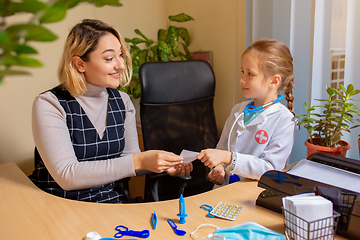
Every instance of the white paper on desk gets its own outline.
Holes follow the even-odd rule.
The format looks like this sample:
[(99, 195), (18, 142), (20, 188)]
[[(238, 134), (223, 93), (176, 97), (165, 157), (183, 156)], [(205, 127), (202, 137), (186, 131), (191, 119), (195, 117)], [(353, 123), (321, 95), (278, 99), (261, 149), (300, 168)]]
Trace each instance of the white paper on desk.
[[(308, 233), (310, 233), (309, 238), (314, 239), (318, 238), (322, 236), (328, 236), (332, 234), (333, 218), (328, 217), (333, 217), (333, 207), (332, 202), (325, 198), (321, 196), (314, 196), (294, 195), (296, 196), (283, 197), (283, 203), (284, 209), (309, 222), (314, 222), (309, 225), (304, 223), (301, 219), (297, 218), (294, 216), (284, 215), (290, 221), (286, 223), (287, 227), (291, 229), (290, 236), (295, 239), (307, 239)], [(325, 218), (329, 218), (324, 220), (316, 221)]]
[(337, 187), (360, 193), (360, 175), (358, 174), (334, 167), (322, 164), (304, 159), (302, 160), (291, 169), (287, 171), (287, 173), (301, 177), (320, 182), (325, 183)]
[(183, 156), (183, 162), (185, 163), (189, 163), (195, 160), (197, 160), (197, 156), (199, 153), (200, 152), (196, 152), (183, 149), (180, 155), (182, 158)]

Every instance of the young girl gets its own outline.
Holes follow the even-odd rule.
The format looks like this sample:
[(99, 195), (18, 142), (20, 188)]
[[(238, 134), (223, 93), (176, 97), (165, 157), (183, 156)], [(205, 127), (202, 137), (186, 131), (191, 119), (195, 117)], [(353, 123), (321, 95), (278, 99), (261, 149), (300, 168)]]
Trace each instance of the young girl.
[[(226, 122), (216, 149), (207, 149), (201, 151), (198, 157), (204, 165), (213, 168), (208, 176), (213, 183), (221, 185), (229, 183), (229, 177), (233, 172), (243, 178), (259, 179), (263, 173), (269, 170), (283, 170), (292, 149), (294, 142), (294, 133), (296, 125), (294, 118), (292, 89), (294, 85), (292, 57), (288, 48), (281, 42), (271, 39), (262, 39), (253, 43), (242, 55), (242, 70), (243, 74), (240, 80), (242, 87), (243, 96), (252, 100), (240, 103), (234, 106)], [(287, 102), (287, 108), (279, 102), (283, 98), (280, 92), (284, 92)]]
[(35, 100), (33, 106), (33, 134), (36, 147), (35, 152), (35, 160), (38, 164), (30, 178), (37, 186), (45, 191), (58, 196), (75, 200), (115, 203), (127, 202), (127, 196), (120, 185), (114, 183), (124, 178), (134, 176), (143, 170), (159, 173), (165, 171), (173, 176), (180, 176), (189, 175), (192, 170), (192, 164), (183, 164), (181, 157), (169, 152), (152, 150), (153, 151), (140, 152), (137, 135), (135, 117), (135, 110), (129, 96), (123, 92), (119, 92), (116, 88), (128, 84), (131, 78), (132, 67), (130, 54), (118, 32), (114, 28), (98, 20), (86, 19), (74, 26), (68, 35), (59, 67), (58, 76), (61, 84), (39, 95)]

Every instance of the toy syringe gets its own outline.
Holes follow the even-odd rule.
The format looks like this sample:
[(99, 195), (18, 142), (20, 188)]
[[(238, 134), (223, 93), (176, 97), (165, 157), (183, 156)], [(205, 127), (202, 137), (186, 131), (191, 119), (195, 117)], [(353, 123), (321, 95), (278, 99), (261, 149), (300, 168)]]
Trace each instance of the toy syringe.
[(183, 196), (183, 194), (180, 195), (179, 204), (179, 214), (176, 215), (180, 217), (180, 221), (179, 222), (180, 224), (184, 224), (186, 222), (185, 217), (189, 216), (185, 213), (185, 202)]

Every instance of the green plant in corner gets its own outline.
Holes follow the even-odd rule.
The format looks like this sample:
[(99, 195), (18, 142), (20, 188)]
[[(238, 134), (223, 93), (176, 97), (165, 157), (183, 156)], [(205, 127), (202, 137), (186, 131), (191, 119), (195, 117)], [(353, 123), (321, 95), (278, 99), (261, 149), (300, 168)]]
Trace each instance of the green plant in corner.
[[(303, 118), (297, 125), (304, 125), (310, 135), (309, 142), (312, 144), (328, 147), (335, 147), (339, 142), (344, 131), (349, 132), (353, 129), (360, 126), (354, 124), (355, 120), (360, 122), (360, 118), (356, 119), (355, 116), (360, 116), (358, 106), (352, 101), (356, 101), (360, 102), (360, 100), (352, 98), (356, 95), (360, 93), (360, 89), (355, 89), (353, 84), (349, 84), (346, 89), (342, 84), (338, 89), (326, 86), (328, 97), (327, 99), (314, 99), (324, 103), (323, 105), (312, 106), (310, 107), (306, 101), (303, 106), (307, 114), (295, 116), (295, 118)], [(313, 113), (317, 108), (323, 109), (322, 113)]]
[[(123, 6), (118, 0), (46, 0), (42, 1), (36, 0), (0, 0), (0, 73), (0, 83), (6, 75), (29, 75), (28, 71), (24, 70), (24, 67), (38, 67), (43, 66), (41, 62), (32, 56), (38, 53), (36, 49), (32, 47), (29, 43), (33, 41), (54, 41), (58, 37), (43, 25), (60, 21), (65, 18), (67, 10), (72, 8), (83, 2), (87, 2), (93, 4), (97, 7), (101, 7), (105, 5), (118, 6)], [(9, 24), (9, 18), (20, 13), (26, 13), (25, 17), (30, 19), (22, 23)]]
[[(191, 56), (188, 47), (190, 43), (190, 38), (187, 29), (183, 27), (177, 27), (170, 24), (173, 22), (185, 22), (195, 20), (190, 16), (183, 13), (168, 17), (169, 21), (167, 29), (158, 29), (157, 42), (149, 39), (138, 29), (134, 30), (136, 34), (140, 36), (141, 38), (136, 37), (131, 39), (125, 37), (125, 41), (129, 43), (133, 67), (133, 73), (130, 85), (121, 88), (119, 89), (133, 96), (135, 99), (140, 97), (141, 91), (138, 72), (141, 65), (146, 62), (162, 62), (171, 61), (175, 59), (190, 60)], [(179, 51), (179, 44), (181, 44), (184, 52)], [(139, 44), (144, 45), (143, 48), (138, 47)]]

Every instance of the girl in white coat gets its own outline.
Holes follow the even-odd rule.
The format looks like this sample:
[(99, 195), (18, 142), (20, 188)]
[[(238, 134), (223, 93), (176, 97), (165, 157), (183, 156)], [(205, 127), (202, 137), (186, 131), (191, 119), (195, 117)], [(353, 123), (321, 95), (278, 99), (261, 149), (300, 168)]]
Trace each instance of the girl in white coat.
[[(218, 185), (228, 184), (230, 175), (234, 173), (243, 178), (259, 179), (263, 173), (269, 170), (279, 170), (283, 169), (292, 150), (296, 125), (294, 118), (292, 89), (294, 85), (292, 57), (288, 47), (281, 42), (271, 39), (262, 39), (253, 43), (242, 55), (242, 70), (243, 74), (240, 80), (242, 87), (243, 96), (252, 100), (243, 102), (234, 106), (226, 122), (216, 149), (206, 149), (201, 151), (198, 157), (204, 164), (212, 169), (208, 176), (209, 180)], [(281, 92), (283, 92), (287, 101), (287, 108), (279, 102), (282, 98)]]

